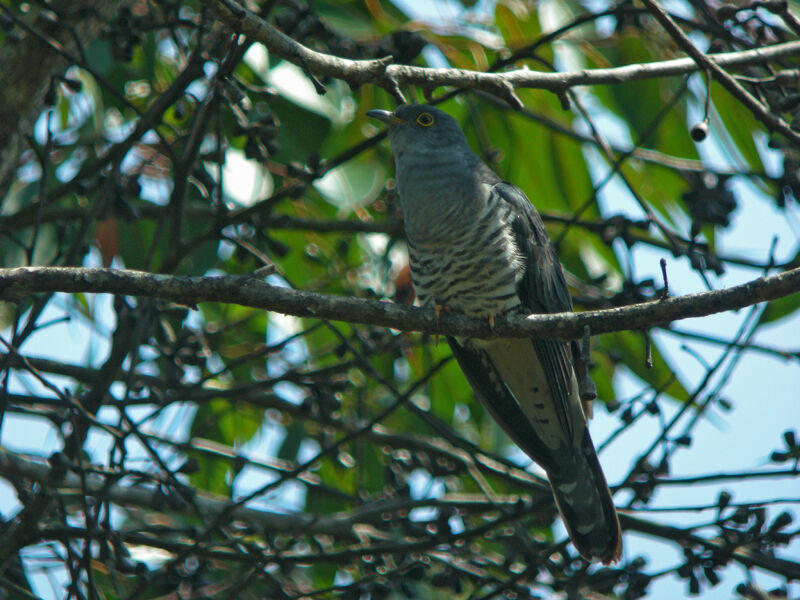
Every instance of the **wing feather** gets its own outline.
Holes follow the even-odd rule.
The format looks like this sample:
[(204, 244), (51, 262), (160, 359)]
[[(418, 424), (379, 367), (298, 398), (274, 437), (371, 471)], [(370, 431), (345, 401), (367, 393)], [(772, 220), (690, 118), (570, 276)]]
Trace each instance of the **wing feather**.
[(482, 404), (488, 409), (496, 421), (519, 447), (534, 460), (547, 470), (554, 466), (554, 457), (549, 444), (545, 442), (534, 427), (530, 417), (522, 408), (519, 402), (505, 384), (497, 368), (486, 350), (472, 346), (468, 343), (460, 343), (456, 338), (448, 337), (448, 342), (457, 361)]
[[(518, 285), (518, 292), (524, 310), (529, 313), (572, 312), (572, 302), (568, 287), (555, 250), (545, 229), (539, 213), (520, 189), (508, 182), (501, 182), (493, 186), (492, 193), (512, 206), (514, 216), (512, 226), (516, 243), (524, 261), (524, 270)], [(557, 340), (533, 339), (534, 348), (544, 370), (562, 426), (573, 443), (580, 443), (584, 423), (575, 422), (576, 418), (582, 420), (579, 412), (576, 416), (573, 396), (577, 393), (570, 345), (566, 342)]]

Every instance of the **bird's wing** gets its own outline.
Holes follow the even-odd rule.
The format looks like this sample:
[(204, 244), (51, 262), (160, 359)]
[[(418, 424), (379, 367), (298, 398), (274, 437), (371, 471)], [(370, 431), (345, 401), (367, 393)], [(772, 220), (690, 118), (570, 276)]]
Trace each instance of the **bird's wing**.
[[(452, 350), (467, 377), (493, 415), (518, 446), (548, 471), (564, 470), (563, 460), (569, 461), (574, 452), (563, 453), (558, 450), (580, 446), (585, 427), (585, 421), (581, 412), (568, 344), (562, 341), (519, 338), (479, 342), (449, 339)], [(523, 193), (511, 184), (500, 182), (491, 187), (491, 192), (501, 201), (511, 205), (514, 216), (512, 226), (516, 244), (523, 260), (524, 273), (518, 285), (518, 291), (523, 308), (528, 312), (554, 312), (572, 310), (571, 298), (555, 252), (539, 215)]]
[(519, 286), (520, 297), (525, 308), (531, 312), (540, 313), (565, 312), (572, 311), (572, 302), (568, 287), (555, 250), (546, 231), (542, 220), (535, 208), (521, 190), (508, 182), (500, 182), (491, 187), (491, 193), (512, 207), (515, 217), (512, 223), (513, 231), (518, 248), (524, 259), (525, 271)]
[[(517, 245), (525, 261), (525, 271), (519, 286), (519, 294), (524, 308), (530, 313), (572, 312), (572, 300), (557, 255), (544, 227), (541, 217), (522, 191), (511, 183), (501, 182), (493, 186), (493, 192), (512, 206), (516, 216), (512, 225)], [(591, 417), (591, 405), (596, 396), (596, 389), (583, 358), (578, 343), (572, 341), (569, 345), (556, 341), (537, 341), (537, 351), (548, 355), (547, 361), (563, 381), (568, 381), (574, 371), (579, 383), (579, 394), (587, 417)]]
[[(492, 193), (511, 205), (515, 216), (512, 223), (515, 240), (523, 259), (524, 271), (518, 286), (518, 291), (523, 308), (529, 313), (572, 312), (572, 302), (568, 287), (556, 253), (539, 214), (522, 191), (511, 183), (501, 182), (492, 187)], [(561, 425), (574, 444), (579, 444), (586, 423), (580, 405), (570, 344), (558, 340), (532, 339), (533, 345), (552, 394), (552, 400)]]
[[(509, 436), (526, 454), (548, 471), (557, 468), (558, 463), (556, 450), (562, 445), (562, 430), (552, 404), (547, 397), (546, 379), (539, 362), (530, 358), (537, 357), (530, 339), (498, 340), (485, 344), (478, 345), (448, 336), (452, 352), (478, 397)], [(529, 389), (537, 388), (537, 394), (520, 394), (522, 387)]]

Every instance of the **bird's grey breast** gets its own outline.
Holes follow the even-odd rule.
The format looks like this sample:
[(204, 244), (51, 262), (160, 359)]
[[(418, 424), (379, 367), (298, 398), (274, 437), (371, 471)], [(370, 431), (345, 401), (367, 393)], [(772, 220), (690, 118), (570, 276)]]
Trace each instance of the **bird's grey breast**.
[(428, 161), (398, 163), (397, 176), (398, 191), (403, 209), (412, 278), (420, 304), (424, 306), (437, 306), (477, 317), (504, 314), (519, 307), (520, 301), (517, 292), (517, 283), (522, 275), (524, 261), (515, 242), (511, 226), (514, 216), (512, 207), (492, 192), (494, 181), (480, 176), (483, 165), (454, 169), (452, 164), (444, 164), (433, 157)]

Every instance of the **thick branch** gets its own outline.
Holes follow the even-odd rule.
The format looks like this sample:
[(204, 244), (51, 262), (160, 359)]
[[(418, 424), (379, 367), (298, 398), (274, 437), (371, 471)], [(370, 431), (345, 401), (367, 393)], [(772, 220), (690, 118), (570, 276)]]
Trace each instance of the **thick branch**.
[[(294, 63), (309, 73), (319, 77), (331, 77), (344, 80), (353, 85), (372, 83), (392, 90), (403, 84), (411, 84), (429, 88), (437, 86), (451, 86), (463, 89), (482, 90), (507, 99), (510, 91), (516, 88), (532, 88), (560, 91), (579, 85), (618, 84), (636, 80), (688, 74), (708, 66), (700, 66), (691, 58), (624, 66), (615, 68), (586, 70), (556, 73), (546, 73), (520, 69), (496, 73), (489, 73), (447, 68), (428, 68), (389, 64), (388, 59), (370, 60), (350, 60), (314, 51), (287, 36), (232, 0), (210, 0), (206, 6), (227, 26), (261, 43), (274, 55)], [(790, 42), (741, 52), (711, 54), (705, 57), (721, 67), (734, 67), (763, 63), (777, 59), (800, 55), (800, 42)]]
[(29, 294), (39, 292), (102, 293), (157, 298), (190, 306), (203, 302), (231, 303), (300, 317), (319, 318), (444, 335), (456, 335), (483, 338), (536, 336), (545, 338), (578, 339), (588, 325), (593, 334), (634, 329), (643, 329), (677, 320), (719, 313), (781, 298), (800, 291), (800, 267), (733, 287), (604, 310), (575, 313), (536, 314), (525, 317), (497, 318), (492, 327), (488, 321), (451, 314), (436, 316), (432, 311), (391, 303), (288, 289), (271, 285), (255, 276), (183, 277), (128, 270), (59, 267), (23, 267), (0, 270), (0, 300), (17, 300)]

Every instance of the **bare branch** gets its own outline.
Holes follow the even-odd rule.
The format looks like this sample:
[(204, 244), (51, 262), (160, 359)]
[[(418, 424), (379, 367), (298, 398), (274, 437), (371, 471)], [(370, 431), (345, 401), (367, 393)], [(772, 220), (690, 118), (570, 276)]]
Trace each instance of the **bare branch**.
[(496, 320), (493, 326), (486, 321), (452, 314), (436, 315), (431, 311), (399, 304), (295, 290), (271, 285), (253, 276), (183, 277), (129, 270), (58, 267), (21, 267), (12, 269), (0, 269), (0, 300), (16, 300), (36, 292), (101, 293), (158, 298), (190, 306), (203, 302), (226, 302), (302, 317), (327, 319), (444, 335), (460, 335), (482, 338), (539, 336), (544, 338), (579, 339), (588, 324), (593, 334), (646, 328), (678, 320), (734, 310), (783, 297), (800, 291), (800, 267), (772, 276), (759, 278), (738, 286), (610, 309), (577, 313), (540, 314)]
[[(411, 500), (406, 499), (376, 503), (360, 507), (354, 511), (326, 516), (318, 516), (297, 512), (280, 513), (241, 506), (230, 507), (230, 499), (195, 490), (194, 502), (199, 508), (210, 515), (229, 511), (231, 518), (240, 520), (269, 532), (303, 532), (313, 534), (349, 535), (361, 528), (385, 521), (387, 514), (423, 506), (434, 507), (456, 507), (463, 512), (504, 509), (509, 510), (528, 510), (530, 497), (522, 496), (494, 497), (491, 502), (480, 496), (455, 494), (436, 499)], [(72, 472), (62, 472), (45, 462), (0, 449), (0, 473), (7, 476), (20, 476), (57, 490), (61, 496), (88, 493), (97, 494), (116, 504), (141, 507), (161, 513), (165, 506), (155, 486), (112, 483), (99, 474), (84, 477)], [(659, 538), (684, 543), (688, 541), (709, 548), (723, 550), (720, 542), (704, 538), (690, 531), (667, 525), (657, 524), (623, 513), (620, 518), (625, 529), (637, 531)], [(800, 566), (796, 562), (755, 553), (744, 547), (732, 551), (732, 558), (743, 564), (757, 566), (771, 572), (800, 576)], [(164, 548), (160, 541), (149, 538), (137, 542)], [(244, 557), (231, 554), (225, 558), (236, 560)], [(179, 507), (173, 505), (170, 510), (179, 511)]]
[[(710, 68), (705, 64), (698, 65), (694, 58), (680, 59), (604, 69), (595, 69), (556, 73), (546, 73), (520, 69), (496, 73), (486, 73), (461, 69), (429, 68), (390, 64), (389, 59), (367, 60), (350, 60), (314, 51), (284, 34), (253, 13), (231, 0), (211, 0), (206, 6), (233, 31), (239, 32), (263, 44), (272, 53), (299, 66), (307, 72), (318, 77), (332, 77), (344, 80), (354, 86), (370, 83), (392, 90), (401, 84), (410, 84), (424, 87), (449, 86), (473, 90), (481, 90), (508, 100), (509, 90), (520, 88), (543, 89), (558, 92), (580, 85), (619, 84), (637, 80), (682, 75)], [(739, 52), (712, 54), (704, 58), (720, 67), (734, 67), (763, 63), (768, 61), (800, 55), (800, 42), (791, 42)]]
[(718, 539), (706, 539), (689, 530), (640, 519), (627, 514), (620, 514), (620, 521), (624, 528), (662, 539), (670, 539), (680, 543), (690, 542), (720, 553), (730, 553), (731, 557), (743, 564), (749, 566), (756, 566), (768, 571), (800, 579), (800, 563), (761, 553), (755, 552), (748, 548), (727, 549), (723, 541)]
[[(193, 502), (210, 517), (228, 511), (232, 519), (241, 520), (269, 532), (303, 532), (313, 534), (349, 535), (357, 525), (381, 523), (382, 515), (389, 512), (404, 511), (423, 506), (455, 506), (460, 509), (469, 508), (479, 511), (508, 507), (518, 507), (520, 502), (531, 504), (531, 497), (526, 495), (497, 496), (490, 502), (481, 496), (473, 495), (450, 495), (437, 499), (425, 499), (419, 500), (405, 499), (373, 503), (359, 507), (354, 511), (321, 516), (295, 511), (277, 512), (237, 505), (231, 508), (231, 498), (195, 490)], [(63, 473), (40, 458), (28, 457), (0, 448), (0, 473), (6, 476), (17, 476), (58, 489), (58, 493), (63, 496), (87, 493), (100, 496), (116, 504), (148, 508), (157, 512), (164, 512), (165, 508), (157, 487), (151, 484), (124, 484), (117, 481), (118, 473), (104, 476), (99, 473), (86, 476), (84, 484), (80, 475), (71, 471)], [(179, 512), (180, 508), (172, 505), (172, 511)]]
[(779, 117), (771, 113), (756, 97), (751, 94), (733, 77), (722, 69), (722, 65), (700, 51), (681, 30), (667, 12), (654, 0), (642, 0), (654, 17), (658, 21), (681, 48), (696, 62), (699, 67), (708, 72), (716, 79), (736, 98), (751, 111), (753, 115), (771, 130), (778, 131), (796, 144), (800, 142), (800, 135), (791, 128), (789, 124)]

